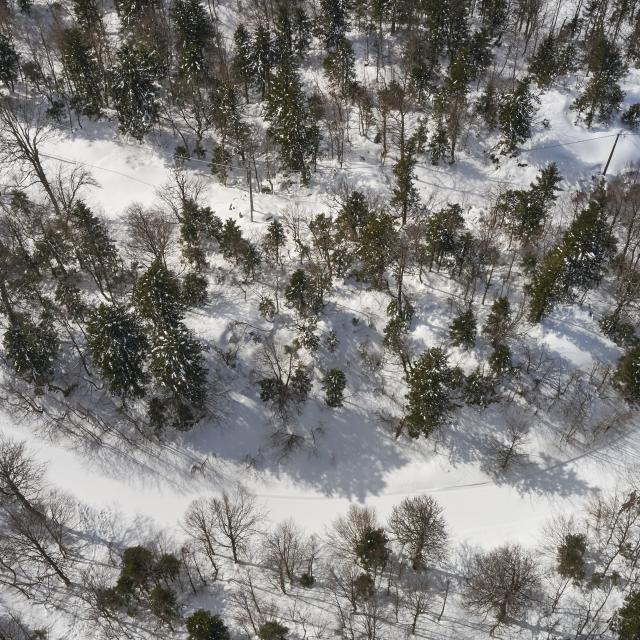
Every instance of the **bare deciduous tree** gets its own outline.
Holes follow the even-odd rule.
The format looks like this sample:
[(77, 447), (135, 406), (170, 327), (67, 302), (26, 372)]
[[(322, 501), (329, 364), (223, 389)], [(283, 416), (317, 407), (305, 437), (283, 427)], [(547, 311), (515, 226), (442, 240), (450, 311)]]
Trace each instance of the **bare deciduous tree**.
[(217, 544), (216, 537), (216, 522), (211, 500), (201, 498), (192, 502), (189, 506), (184, 518), (184, 527), (188, 534), (194, 542), (197, 548), (210, 562), (213, 572), (213, 579), (216, 580), (219, 572), (219, 567), (216, 557), (216, 548)]
[(263, 517), (256, 505), (255, 497), (247, 492), (242, 486), (238, 485), (231, 492), (223, 491), (221, 498), (212, 498), (211, 503), (212, 515), (218, 534), (218, 544), (222, 547), (231, 550), (234, 563), (239, 563), (239, 554), (245, 552), (251, 539), (258, 531), (258, 526)]
[(523, 615), (532, 601), (539, 586), (539, 579), (535, 561), (531, 554), (518, 545), (506, 545), (487, 552), (476, 552), (469, 559), (465, 571), (464, 602), (469, 609), (482, 614), (494, 616), (495, 622), (491, 630), (492, 637), (500, 626), (506, 624), (515, 617)]
[(273, 570), (277, 578), (277, 582), (282, 593), (286, 594), (287, 583), (292, 585), (296, 578), (307, 565), (312, 549), (310, 543), (305, 537), (303, 533), (293, 520), (288, 520), (279, 524), (265, 535), (263, 546), (264, 560), (268, 567)]
[(162, 210), (144, 209), (141, 205), (133, 204), (126, 213), (127, 247), (133, 257), (149, 263), (157, 260), (166, 266), (166, 260), (173, 244), (175, 225)]
[(414, 570), (426, 567), (428, 563), (441, 560), (446, 554), (448, 536), (445, 521), (442, 515), (443, 509), (433, 497), (429, 496), (406, 497), (399, 505), (394, 507), (389, 520), (389, 528), (396, 539), (408, 553)]

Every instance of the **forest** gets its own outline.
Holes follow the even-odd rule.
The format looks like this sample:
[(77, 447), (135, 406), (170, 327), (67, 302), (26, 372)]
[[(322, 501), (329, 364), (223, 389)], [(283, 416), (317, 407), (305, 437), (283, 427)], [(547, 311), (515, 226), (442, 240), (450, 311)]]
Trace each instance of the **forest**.
[(236, 640), (349, 640), (527, 638), (537, 640), (640, 639), (640, 436), (640, 1), (623, 0), (0, 0), (0, 640)]

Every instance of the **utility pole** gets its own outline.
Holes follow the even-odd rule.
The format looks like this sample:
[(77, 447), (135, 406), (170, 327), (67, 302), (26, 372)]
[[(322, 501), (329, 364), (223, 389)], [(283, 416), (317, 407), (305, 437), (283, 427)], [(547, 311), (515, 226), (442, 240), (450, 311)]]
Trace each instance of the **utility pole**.
[(254, 209), (253, 198), (252, 183), (251, 172), (248, 164), (246, 168), (247, 174), (247, 180), (249, 188), (250, 208), (250, 219), (252, 223), (254, 220)]
[(619, 138), (621, 134), (622, 133), (617, 133), (616, 137), (614, 142), (610, 153), (602, 174), (603, 176), (606, 175), (608, 168), (617, 144)]

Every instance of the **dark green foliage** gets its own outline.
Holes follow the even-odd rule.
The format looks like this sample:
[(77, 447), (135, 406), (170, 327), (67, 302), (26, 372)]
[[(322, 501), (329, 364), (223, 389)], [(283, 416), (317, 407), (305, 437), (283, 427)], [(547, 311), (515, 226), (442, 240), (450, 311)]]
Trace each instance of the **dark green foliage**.
[(618, 313), (613, 313), (607, 314), (600, 319), (599, 325), (604, 335), (605, 335), (619, 346), (630, 346), (636, 341), (635, 332), (635, 327), (633, 323), (626, 320)]
[(152, 53), (141, 46), (134, 46), (130, 44), (124, 44), (118, 51), (116, 65), (112, 72), (112, 90), (113, 105), (117, 113), (120, 131), (141, 141), (146, 133), (154, 126), (158, 118), (157, 86), (158, 66)]
[(190, 406), (196, 409), (202, 409), (206, 398), (206, 370), (203, 363), (202, 348), (198, 341), (193, 338), (188, 330), (183, 324), (178, 322), (172, 325), (163, 323), (154, 328), (151, 337), (151, 354), (149, 370), (156, 381), (181, 402), (180, 408), (186, 402), (185, 410)]
[(307, 399), (311, 386), (311, 381), (309, 375), (306, 370), (301, 364), (291, 368), (286, 372), (280, 371), (278, 376), (269, 377), (259, 380), (260, 392), (260, 397), (263, 402), (272, 402), (278, 410), (284, 412), (289, 408), (290, 404), (299, 405), (303, 404)]
[(266, 101), (265, 118), (269, 123), (268, 134), (279, 147), (282, 161), (287, 169), (300, 173), (303, 182), (307, 183), (310, 177), (309, 160), (315, 153), (319, 137), (319, 128), (312, 122), (305, 95), (296, 70), (288, 60), (280, 65), (271, 84)]
[(497, 395), (495, 387), (495, 378), (489, 375), (485, 375), (479, 367), (466, 378), (464, 385), (464, 399), (469, 404), (485, 408), (497, 400)]
[(207, 267), (206, 254), (213, 241), (221, 241), (223, 225), (221, 221), (208, 206), (201, 206), (192, 199), (185, 199), (178, 213), (180, 228), (180, 238), (183, 256), (196, 270), (202, 270)]
[(91, 275), (101, 294), (105, 297), (112, 298), (115, 284), (120, 272), (120, 261), (117, 249), (111, 238), (106, 223), (99, 219), (83, 201), (77, 201), (70, 212), (70, 219), (73, 229), (74, 252), (80, 266)]
[(582, 534), (567, 534), (562, 544), (558, 546), (557, 553), (557, 571), (559, 575), (565, 578), (570, 578), (577, 582), (583, 579), (585, 574), (586, 537)]
[(137, 591), (148, 591), (152, 580), (155, 563), (155, 557), (152, 551), (142, 546), (133, 546), (125, 549), (122, 556), (120, 575), (116, 584), (116, 591), (125, 597), (129, 597), (135, 595)]
[(258, 633), (258, 638), (261, 640), (287, 640), (289, 629), (286, 627), (275, 621), (268, 621), (260, 626)]
[(446, 157), (449, 147), (449, 140), (447, 130), (442, 121), (442, 119), (439, 119), (436, 125), (436, 127), (429, 141), (428, 146), (432, 164), (436, 165)]
[(456, 254), (461, 243), (464, 227), (464, 220), (461, 206), (456, 203), (432, 213), (427, 220), (425, 235), (425, 248), (430, 258), (429, 271), (436, 264), (438, 272), (446, 258), (450, 258)]
[(348, 29), (347, 16), (347, 7), (344, 0), (320, 0), (320, 9), (318, 19), (318, 28), (326, 49), (330, 51), (336, 48), (344, 39)]
[(273, 262), (276, 264), (281, 264), (281, 252), (286, 243), (286, 234), (283, 225), (278, 220), (274, 220), (268, 225), (267, 232), (263, 239), (262, 244), (265, 255)]
[(517, 146), (527, 140), (531, 135), (531, 126), (533, 117), (536, 111), (536, 104), (540, 101), (532, 92), (530, 86), (531, 82), (529, 76), (517, 82), (513, 91), (502, 96), (499, 103), (498, 114), (499, 127), (502, 134), (507, 151), (514, 152)]
[(342, 370), (334, 368), (328, 372), (324, 379), (322, 387), (325, 392), (325, 398), (326, 404), (330, 407), (341, 407), (343, 403), (344, 393), (346, 385), (346, 376)]
[(261, 93), (261, 97), (264, 99), (266, 91), (269, 87), (271, 79), (271, 70), (273, 65), (275, 54), (269, 30), (264, 25), (259, 24), (255, 32), (253, 40), (253, 51), (251, 59), (253, 71), (253, 75)]
[(177, 602), (176, 594), (170, 589), (158, 584), (152, 588), (149, 594), (149, 607), (152, 613), (158, 617), (162, 621), (171, 626), (171, 622), (175, 620), (179, 617), (179, 608)]
[(511, 352), (509, 347), (505, 344), (495, 344), (493, 351), (489, 357), (488, 362), (490, 368), (495, 375), (500, 376), (506, 373), (512, 369)]
[(367, 571), (375, 571), (384, 567), (389, 557), (388, 542), (388, 538), (383, 528), (368, 529), (363, 532), (361, 537), (356, 544), (355, 552), (357, 557), (363, 568)]
[(206, 304), (208, 297), (208, 280), (205, 276), (196, 272), (188, 272), (184, 277), (182, 281), (181, 294), (181, 300), (183, 305), (187, 308), (200, 307)]
[(617, 631), (619, 640), (638, 640), (640, 637), (640, 592), (628, 593), (623, 604), (618, 610), (615, 620), (615, 630)]
[(528, 190), (507, 190), (499, 196), (496, 205), (497, 211), (503, 214), (508, 225), (519, 239), (528, 241), (540, 235), (543, 229), (550, 212), (551, 207), (557, 198), (556, 192), (560, 190), (558, 185), (562, 180), (555, 163), (549, 163), (539, 174)]
[(203, 609), (199, 609), (186, 619), (186, 627), (188, 634), (188, 640), (230, 640), (231, 637), (225, 624), (220, 616), (215, 614), (211, 614)]
[(305, 573), (301, 574), (299, 581), (301, 586), (304, 588), (310, 588), (314, 585), (315, 581), (315, 578), (311, 575), (309, 573), (305, 572)]
[(156, 4), (156, 0), (116, 0), (115, 5), (116, 11), (125, 28), (130, 28), (134, 27), (137, 21), (145, 11), (155, 8)]
[(529, 290), (530, 294), (529, 313), (530, 319), (536, 322), (553, 309), (556, 304), (571, 300), (575, 291), (585, 292), (600, 282), (607, 261), (612, 257), (615, 245), (607, 220), (606, 193), (603, 188), (598, 188), (587, 206), (577, 216), (565, 234), (561, 243), (549, 252), (534, 274)]
[(363, 227), (370, 215), (369, 208), (365, 197), (362, 192), (354, 190), (350, 192), (345, 199), (335, 220), (336, 226), (341, 229), (344, 235), (350, 240), (358, 240)]
[(328, 54), (323, 62), (323, 68), (334, 91), (340, 96), (347, 97), (351, 95), (355, 84), (355, 74), (354, 67), (355, 59), (351, 42), (347, 39), (343, 38), (337, 44)]
[(415, 174), (414, 170), (416, 163), (416, 159), (412, 151), (407, 145), (397, 162), (393, 168), (393, 172), (395, 179), (395, 183), (392, 194), (391, 204), (399, 210), (401, 217), (402, 225), (406, 224), (408, 214), (415, 208), (418, 203), (419, 199), (418, 193), (414, 185), (415, 179)]
[(394, 220), (390, 214), (382, 213), (372, 214), (367, 218), (360, 235), (360, 243), (358, 254), (362, 264), (362, 272), (365, 278), (369, 280), (375, 287), (384, 287), (385, 273), (395, 257), (399, 239)]
[(482, 118), (485, 124), (490, 132), (494, 131), (498, 126), (498, 94), (494, 82), (490, 80), (485, 89), (479, 97), (476, 104), (476, 111)]
[(249, 100), (249, 85), (253, 82), (255, 69), (252, 57), (253, 56), (251, 39), (249, 33), (243, 24), (239, 24), (234, 33), (234, 53), (232, 61), (233, 69), (237, 76), (244, 86), (245, 98), (248, 103)]
[(90, 33), (98, 32), (101, 28), (101, 19), (102, 21), (101, 11), (96, 0), (72, 0), (73, 13), (79, 26), (87, 32)]
[(141, 324), (136, 316), (122, 306), (102, 304), (91, 313), (86, 326), (87, 342), (94, 362), (109, 386), (111, 392), (122, 397), (140, 397), (144, 395), (146, 376), (143, 368), (148, 348), (148, 343), (143, 333)]
[(192, 80), (206, 73), (205, 56), (205, 49), (211, 33), (211, 27), (209, 19), (204, 7), (200, 4), (200, 0), (174, 0), (171, 13), (176, 26), (177, 44), (179, 63), (179, 73), (185, 78)]
[(5, 34), (0, 34), (0, 82), (13, 91), (14, 84), (18, 77), (19, 55), (16, 51), (11, 40)]
[(99, 114), (102, 103), (102, 99), (100, 91), (101, 83), (99, 67), (91, 41), (87, 33), (79, 28), (72, 28), (64, 31), (61, 46), (62, 61), (68, 78), (72, 85), (73, 97), (72, 101), (75, 107), (84, 113), (95, 116)]
[(475, 344), (477, 329), (477, 324), (475, 316), (472, 310), (468, 309), (457, 316), (453, 321), (450, 327), (449, 336), (454, 346), (460, 347), (466, 350), (472, 348)]
[(529, 64), (529, 72), (536, 81), (539, 87), (546, 88), (559, 76), (564, 74), (571, 70), (575, 53), (575, 46), (571, 43), (565, 45), (559, 38), (550, 32), (546, 37), (543, 38)]
[(301, 315), (305, 315), (310, 312), (318, 313), (323, 306), (322, 291), (314, 280), (303, 269), (298, 269), (293, 273), (289, 282), (284, 291), (285, 298), (287, 305), (293, 308)]
[(411, 370), (408, 382), (407, 407), (405, 419), (410, 437), (417, 437), (421, 435), (428, 437), (432, 432), (443, 424), (453, 407), (452, 391), (458, 387), (462, 381), (462, 374), (460, 369), (449, 367), (447, 354), (440, 347), (433, 347), (425, 352), (414, 364)]
[(54, 373), (54, 364), (58, 349), (59, 341), (51, 318), (44, 316), (37, 324), (25, 316), (15, 316), (4, 335), (3, 344), (7, 361), (19, 377), (31, 384), (39, 390), (53, 379)]
[(614, 377), (615, 383), (628, 401), (634, 404), (640, 403), (640, 346), (635, 346), (626, 353), (619, 361)]
[(498, 297), (492, 304), (491, 309), (483, 329), (483, 333), (488, 337), (494, 346), (504, 341), (508, 335), (512, 325), (511, 308), (509, 301), (507, 297)]
[(166, 323), (172, 326), (182, 318), (183, 310), (182, 297), (179, 282), (175, 275), (164, 266), (160, 261), (156, 259), (139, 279), (134, 290), (133, 300), (142, 317), (155, 324)]
[(618, 83), (626, 71), (626, 67), (623, 61), (618, 47), (600, 30), (594, 36), (588, 50), (587, 61), (590, 78), (583, 92), (573, 103), (572, 108), (578, 110), (589, 128), (595, 121), (605, 124), (609, 122), (613, 114), (618, 111), (624, 95)]
[(630, 105), (627, 110), (623, 113), (621, 118), (622, 122), (632, 130), (636, 130), (640, 128), (640, 103), (635, 103)]

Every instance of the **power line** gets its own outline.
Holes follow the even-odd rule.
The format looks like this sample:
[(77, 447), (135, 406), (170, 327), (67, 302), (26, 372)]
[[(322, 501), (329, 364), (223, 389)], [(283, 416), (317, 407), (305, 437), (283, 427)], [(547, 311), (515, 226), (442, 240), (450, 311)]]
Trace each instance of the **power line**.
[(589, 142), (599, 140), (610, 138), (618, 136), (622, 137), (633, 136), (640, 136), (640, 133), (617, 133), (576, 140), (549, 145), (527, 148), (518, 148), (519, 151), (526, 152), (550, 149), (573, 145), (585, 142)]

